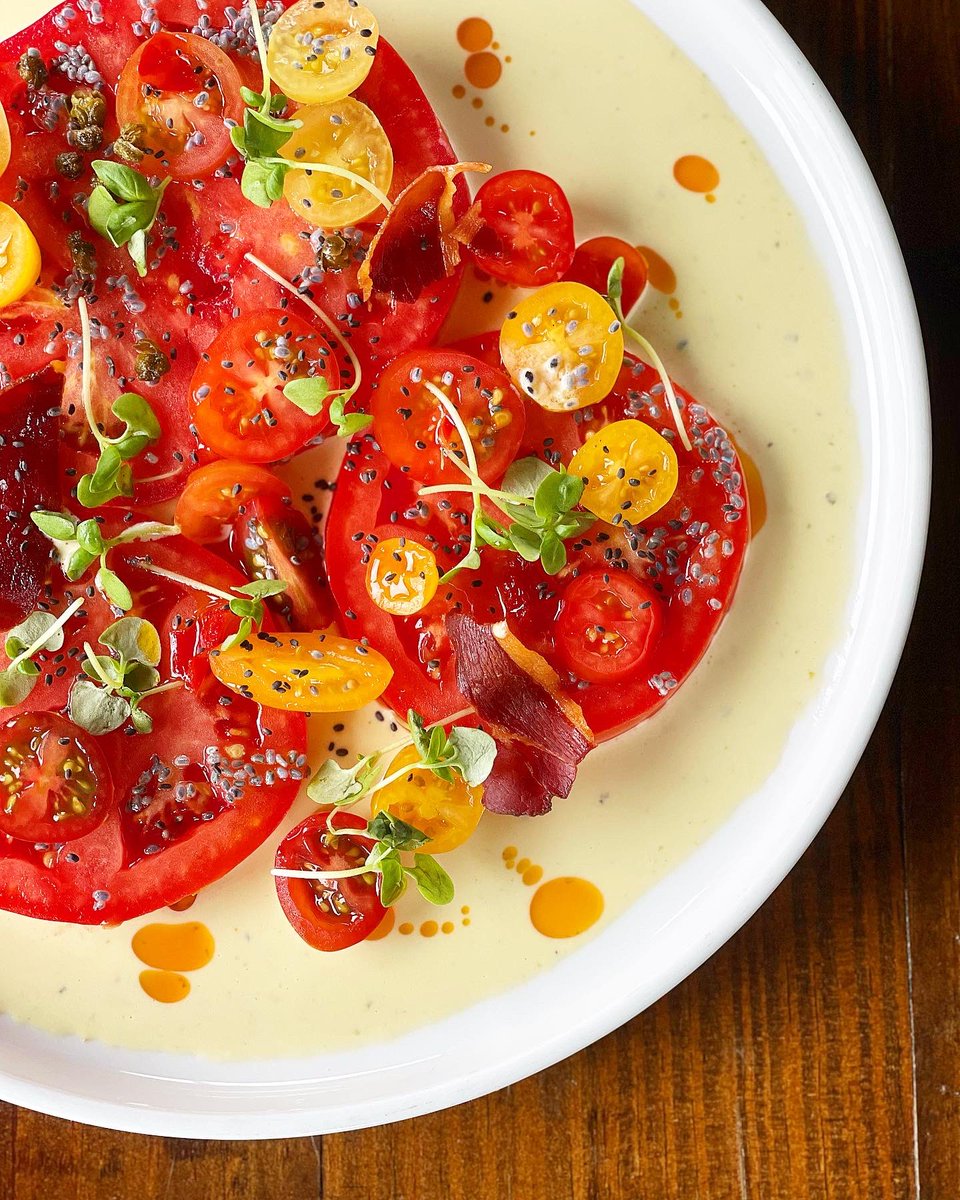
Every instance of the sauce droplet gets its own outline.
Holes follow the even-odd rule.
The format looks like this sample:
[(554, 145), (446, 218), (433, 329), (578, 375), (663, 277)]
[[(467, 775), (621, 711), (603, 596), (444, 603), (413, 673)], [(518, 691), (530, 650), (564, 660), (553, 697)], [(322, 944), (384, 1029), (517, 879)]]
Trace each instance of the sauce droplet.
[(164, 971), (194, 971), (206, 966), (214, 957), (215, 943), (210, 930), (199, 921), (179, 924), (154, 923), (143, 927), (135, 932), (132, 939), (132, 949), (136, 956), (149, 967)]
[(686, 190), (701, 194), (714, 192), (720, 183), (720, 174), (716, 167), (708, 160), (698, 155), (687, 155), (678, 159), (674, 165), (673, 173), (676, 180)]
[(457, 40), (461, 47), (468, 52), (476, 52), (486, 49), (491, 43), (493, 39), (493, 30), (489, 22), (482, 18), (472, 17), (461, 22), (457, 30)]
[(649, 284), (657, 290), (665, 294), (671, 294), (676, 290), (677, 284), (676, 274), (668, 262), (657, 252), (649, 247), (639, 245), (637, 249), (647, 262)]
[(450, 921), (446, 921), (442, 924), (441, 929), (442, 933), (447, 935), (453, 933), (455, 929), (454, 923)]
[(172, 912), (183, 912), (189, 910), (196, 902), (197, 896), (194, 894), (185, 897), (179, 901), (168, 906)]
[(457, 99), (461, 99), (465, 97), (466, 93), (466, 88), (461, 84), (456, 84), (452, 89), (453, 96)]
[(735, 446), (740, 459), (749, 502), (750, 529), (752, 537), (757, 535), (766, 522), (768, 512), (764, 485), (760, 471), (755, 461), (736, 441)]
[(395, 910), (392, 908), (388, 908), (381, 922), (366, 940), (371, 941), (380, 940), (388, 936), (395, 926), (396, 920)]
[(499, 58), (488, 50), (480, 53), (471, 54), (464, 65), (464, 73), (469, 83), (476, 88), (486, 89), (495, 85), (500, 79), (502, 72), (502, 65)]
[(403, 922), (398, 927), (398, 932), (404, 936), (412, 934), (414, 930), (413, 924), (409, 922)]
[(533, 896), (530, 906), (530, 917), (535, 928), (545, 936), (558, 939), (578, 936), (595, 924), (603, 913), (604, 903), (602, 894), (594, 884), (579, 877), (559, 877), (542, 884)]
[(435, 936), (439, 930), (439, 926), (437, 922), (432, 920), (427, 921), (422, 923), (420, 927), (420, 932), (423, 937), (431, 938)]
[(189, 995), (191, 988), (190, 981), (184, 976), (175, 972), (164, 970), (145, 970), (140, 973), (139, 980), (141, 988), (153, 1000), (167, 1004), (180, 1002)]

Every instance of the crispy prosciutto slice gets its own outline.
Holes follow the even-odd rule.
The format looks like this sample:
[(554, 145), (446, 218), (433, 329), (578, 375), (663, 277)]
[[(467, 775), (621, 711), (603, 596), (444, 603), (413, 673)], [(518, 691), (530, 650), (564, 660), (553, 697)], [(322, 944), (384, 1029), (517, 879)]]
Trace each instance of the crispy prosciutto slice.
[(425, 290), (453, 274), (461, 262), (461, 246), (452, 234), (457, 221), (454, 206), (457, 177), (467, 171), (489, 172), (489, 165), (480, 163), (458, 163), (448, 166), (431, 166), (408, 185), (400, 195), (372, 241), (366, 258), (359, 271), (358, 277), (364, 301), (369, 301), (375, 293), (391, 304), (416, 301)]
[(504, 623), (483, 625), (464, 613), (451, 613), (447, 619), (447, 630), (456, 655), (457, 684), (497, 741), (498, 753), (494, 768), (484, 786), (484, 804), (489, 810), (509, 815), (541, 816), (551, 809), (553, 797), (566, 797), (572, 788), (578, 766), (595, 742), (578, 705), (560, 691), (560, 679), (542, 657), (521, 644)]
[(30, 514), (34, 509), (57, 509), (60, 503), (56, 448), (59, 425), (62, 385), (62, 377), (52, 368), (0, 391), (0, 501), (5, 519), (0, 524), (0, 627), (8, 627), (21, 621), (35, 606), (46, 575), (50, 544), (31, 523)]

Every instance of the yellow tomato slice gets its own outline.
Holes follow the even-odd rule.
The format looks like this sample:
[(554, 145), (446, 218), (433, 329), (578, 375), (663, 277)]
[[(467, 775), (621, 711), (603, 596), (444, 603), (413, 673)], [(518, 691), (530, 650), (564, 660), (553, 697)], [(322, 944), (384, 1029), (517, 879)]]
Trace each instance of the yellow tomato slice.
[(607, 301), (591, 288), (579, 283), (563, 282), (544, 287), (522, 300), (508, 316), (501, 330), (500, 348), (503, 364), (521, 391), (549, 411), (570, 411), (602, 401), (613, 389), (623, 363), (624, 339), (619, 320)]
[[(469, 787), (456, 772), (452, 782), (446, 782), (430, 770), (414, 769), (375, 793), (370, 801), (374, 813), (384, 810), (413, 826), (431, 839), (424, 851), (430, 854), (446, 853), (465, 843), (476, 829), (483, 812), (481, 787)], [(419, 761), (419, 755), (414, 747), (408, 747), (399, 753), (387, 769), (388, 777)]]
[(580, 504), (604, 521), (617, 524), (624, 520), (634, 525), (644, 521), (665, 506), (673, 496), (678, 482), (678, 460), (673, 446), (653, 428), (639, 420), (629, 419), (609, 424), (594, 433), (572, 457), (569, 472), (580, 477), (586, 482)]
[(320, 5), (312, 0), (300, 0), (280, 16), (273, 26), (268, 47), (268, 68), (273, 79), (284, 94), (301, 104), (332, 103), (351, 94), (364, 82), (373, 64), (379, 35), (378, 21), (370, 9), (354, 0), (328, 0)]
[(0, 103), (0, 177), (4, 174), (9, 164), (11, 156), (11, 140), (8, 122), (2, 103)]
[(16, 302), (36, 283), (40, 273), (41, 259), (39, 246), (30, 228), (15, 210), (5, 203), (0, 203), (0, 309)]
[(439, 573), (433, 551), (411, 539), (403, 537), (381, 540), (372, 552), (367, 566), (366, 581), (367, 592), (378, 608), (395, 616), (410, 616), (420, 611), (433, 599), (439, 584)]
[(353, 712), (380, 696), (393, 677), (393, 669), (383, 655), (359, 642), (329, 633), (276, 634), (260, 632), (226, 650), (211, 653), (210, 661), (214, 674), (225, 685), (246, 698), (268, 707), (305, 712)]
[(280, 155), (303, 168), (288, 172), (284, 185), (284, 196), (295, 213), (308, 222), (323, 229), (339, 229), (353, 225), (367, 218), (381, 207), (379, 198), (352, 178), (320, 169), (311, 169), (307, 164), (335, 168), (366, 180), (385, 196), (393, 179), (394, 159), (390, 143), (377, 117), (367, 106), (351, 97), (333, 103), (299, 109), (295, 115), (303, 124), (281, 148)]

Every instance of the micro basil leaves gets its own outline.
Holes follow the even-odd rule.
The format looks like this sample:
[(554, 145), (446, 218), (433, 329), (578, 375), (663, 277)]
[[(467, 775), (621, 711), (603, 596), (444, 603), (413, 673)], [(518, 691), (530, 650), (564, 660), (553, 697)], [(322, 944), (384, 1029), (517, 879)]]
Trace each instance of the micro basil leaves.
[(68, 696), (68, 714), (73, 722), (95, 736), (115, 731), (128, 720), (139, 734), (152, 731), (152, 718), (142, 707), (143, 700), (181, 686), (180, 680), (161, 684), (158, 669), (161, 656), (161, 643), (158, 631), (150, 622), (137, 617), (123, 617), (103, 631), (98, 641), (111, 653), (98, 655), (88, 643), (83, 644), (87, 655), (82, 665), (86, 677), (75, 680)]
[(104, 538), (100, 522), (94, 518), (80, 520), (71, 514), (39, 510), (31, 513), (31, 520), (38, 529), (53, 542), (55, 555), (66, 578), (71, 581), (79, 580), (94, 562), (100, 560), (95, 582), (111, 604), (123, 611), (128, 611), (133, 605), (133, 598), (128, 587), (108, 565), (108, 554), (114, 547), (139, 541), (154, 541), (179, 534), (179, 527), (152, 521), (139, 522), (125, 527), (115, 537)]
[(112, 405), (112, 414), (124, 424), (123, 432), (114, 438), (107, 438), (95, 423), (91, 427), (100, 448), (100, 454), (94, 471), (81, 477), (77, 486), (77, 499), (85, 507), (92, 508), (99, 507), (113, 499), (133, 495), (133, 476), (129, 460), (136, 457), (151, 443), (157, 440), (161, 433), (159, 423), (149, 403), (136, 393), (123, 393)]
[(58, 651), (64, 644), (63, 628), (67, 622), (82, 606), (84, 599), (78, 598), (71, 603), (59, 617), (45, 611), (35, 611), (8, 633), (4, 647), (9, 663), (0, 673), (0, 708), (14, 707), (28, 698), (39, 678), (41, 669), (32, 661), (34, 655), (43, 651)]
[(345, 395), (339, 395), (334, 398), (330, 405), (329, 416), (332, 423), (337, 427), (338, 435), (342, 437), (351, 437), (365, 430), (371, 425), (373, 418), (371, 414), (364, 412), (345, 412), (345, 403), (349, 397)]
[(88, 220), (94, 230), (117, 247), (126, 246), (140, 277), (147, 275), (146, 251), (148, 235), (157, 217), (162, 196), (170, 180), (165, 179), (155, 186), (141, 173), (118, 162), (107, 160), (96, 160), (91, 164), (98, 181), (90, 196), (87, 207)]

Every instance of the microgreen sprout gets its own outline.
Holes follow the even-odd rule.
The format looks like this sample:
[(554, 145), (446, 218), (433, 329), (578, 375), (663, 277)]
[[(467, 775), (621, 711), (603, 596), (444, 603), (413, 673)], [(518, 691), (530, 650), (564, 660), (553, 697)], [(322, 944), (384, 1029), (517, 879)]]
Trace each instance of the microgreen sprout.
[(227, 604), (229, 611), (241, 618), (238, 630), (224, 640), (219, 649), (225, 651), (249, 638), (256, 626), (262, 625), (265, 618), (263, 599), (281, 594), (287, 587), (286, 581), (273, 579), (256, 580), (234, 587), (230, 592), (158, 566), (145, 559), (137, 561), (137, 566), (149, 573), (222, 600)]
[(108, 565), (108, 555), (114, 547), (140, 541), (149, 542), (177, 535), (180, 527), (153, 521), (138, 522), (124, 527), (115, 537), (107, 538), (103, 534), (100, 522), (94, 518), (81, 520), (69, 513), (40, 510), (31, 513), (31, 520), (40, 531), (53, 542), (56, 557), (66, 578), (73, 582), (80, 579), (94, 562), (100, 560), (94, 582), (111, 604), (126, 612), (133, 606), (133, 599), (128, 587)]
[(95, 419), (92, 406), (92, 357), (90, 319), (85, 297), (81, 296), (77, 301), (81, 324), (82, 345), (81, 392), (83, 411), (89, 427), (99, 447), (99, 457), (94, 471), (81, 477), (77, 487), (77, 499), (84, 507), (96, 508), (117, 497), (133, 495), (133, 476), (129, 461), (141, 454), (146, 447), (161, 436), (160, 425), (149, 403), (136, 393), (125, 393), (119, 396), (112, 406), (112, 414), (124, 424), (123, 432), (116, 437), (108, 437)]
[(149, 622), (133, 615), (120, 619), (103, 631), (98, 642), (110, 652), (99, 655), (88, 642), (84, 642), (85, 658), (82, 665), (85, 676), (75, 680), (68, 696), (68, 714), (75, 724), (96, 736), (118, 730), (128, 719), (137, 733), (150, 733), (153, 727), (152, 719), (142, 705), (148, 698), (179, 688), (183, 684), (178, 680), (161, 683), (158, 668), (161, 656), (161, 643), (158, 630)]
[(44, 611), (34, 611), (7, 634), (4, 648), (10, 662), (0, 673), (0, 708), (13, 707), (25, 701), (35, 687), (41, 671), (33, 661), (33, 656), (42, 651), (57, 651), (64, 643), (63, 627), (83, 604), (83, 597), (74, 600), (59, 617)]
[(87, 214), (91, 227), (117, 247), (126, 246), (140, 277), (147, 275), (146, 251), (148, 235), (157, 217), (161, 200), (170, 180), (165, 179), (155, 186), (144, 175), (128, 166), (109, 160), (96, 160), (91, 165), (98, 180), (88, 200)]
[(303, 124), (300, 120), (279, 115), (287, 108), (287, 97), (272, 92), (272, 83), (267, 64), (267, 51), (256, 0), (247, 0), (262, 72), (262, 91), (258, 93), (246, 87), (240, 91), (246, 105), (243, 124), (231, 129), (231, 140), (245, 161), (241, 182), (241, 193), (256, 206), (267, 208), (282, 197), (285, 178), (291, 170), (314, 172), (344, 179), (367, 191), (389, 212), (391, 201), (372, 181), (348, 169), (331, 164), (294, 161), (278, 156), (280, 150)]
[(348, 437), (366, 428), (373, 419), (369, 414), (358, 412), (345, 412), (345, 405), (358, 390), (362, 377), (361, 365), (354, 351), (335, 323), (314, 300), (306, 288), (300, 288), (251, 253), (245, 253), (246, 260), (288, 292), (302, 301), (330, 332), (349, 360), (353, 376), (350, 387), (329, 392), (325, 379), (311, 377), (290, 381), (283, 390), (284, 397), (312, 415), (320, 410), (325, 399), (332, 398), (329, 411), (330, 420), (337, 425), (339, 434)]
[(624, 257), (619, 257), (613, 264), (609, 273), (607, 285), (607, 298), (621, 324), (624, 334), (633, 339), (661, 377), (667, 402), (677, 430), (685, 450), (690, 451), (692, 446), (682, 418), (674, 386), (662, 361), (649, 340), (626, 322), (622, 306), (623, 280), (625, 265)]

